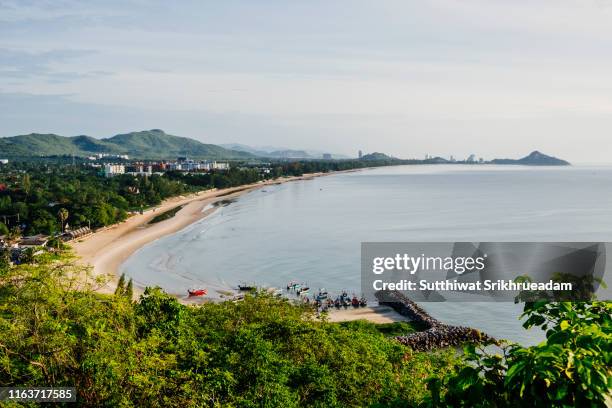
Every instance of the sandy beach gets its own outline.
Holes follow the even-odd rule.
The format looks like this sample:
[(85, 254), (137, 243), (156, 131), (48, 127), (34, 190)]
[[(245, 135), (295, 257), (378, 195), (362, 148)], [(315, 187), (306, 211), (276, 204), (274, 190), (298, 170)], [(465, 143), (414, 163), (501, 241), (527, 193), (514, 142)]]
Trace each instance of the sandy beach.
[[(219, 190), (207, 190), (187, 196), (174, 197), (165, 201), (160, 205), (141, 214), (133, 215), (125, 221), (100, 230), (88, 236), (71, 243), (81, 262), (92, 266), (94, 275), (108, 275), (110, 279), (107, 285), (98, 290), (103, 293), (112, 293), (116, 285), (118, 268), (130, 255), (146, 244), (164, 236), (174, 233), (203, 218), (215, 211), (215, 208), (203, 209), (216, 201), (231, 199), (235, 198), (242, 194), (268, 185), (300, 180), (305, 180), (331, 173), (318, 173), (294, 177), (289, 177)], [(152, 224), (148, 224), (154, 217), (179, 206), (183, 206), (172, 218)]]
[(367, 320), (373, 323), (390, 323), (407, 320), (407, 318), (401, 315), (390, 307), (377, 305), (379, 306), (371, 306), (359, 308), (337, 309), (331, 308), (328, 315), (328, 322), (338, 322), (360, 320), (362, 319)]
[[(253, 190), (269, 185), (302, 180), (307, 180), (321, 176), (340, 173), (340, 172), (307, 174), (297, 177), (289, 177), (219, 190), (208, 190), (185, 196), (176, 197), (166, 200), (160, 205), (141, 214), (133, 215), (124, 222), (110, 226), (71, 243), (71, 245), (79, 257), (79, 262), (92, 266), (94, 275), (105, 275), (109, 278), (107, 284), (97, 290), (102, 293), (114, 293), (118, 278), (117, 273), (121, 264), (138, 249), (150, 242), (178, 231), (211, 214), (216, 208), (210, 205), (217, 201), (232, 199)], [(331, 310), (328, 316), (329, 322), (338, 322), (365, 319), (374, 323), (390, 323), (407, 319), (387, 306), (372, 306), (367, 308)], [(173, 217), (150, 225), (151, 220), (156, 216), (179, 206), (183, 206)], [(206, 299), (192, 299), (185, 297), (178, 300), (185, 304), (198, 304)], [(138, 297), (143, 291), (135, 286), (133, 296)]]

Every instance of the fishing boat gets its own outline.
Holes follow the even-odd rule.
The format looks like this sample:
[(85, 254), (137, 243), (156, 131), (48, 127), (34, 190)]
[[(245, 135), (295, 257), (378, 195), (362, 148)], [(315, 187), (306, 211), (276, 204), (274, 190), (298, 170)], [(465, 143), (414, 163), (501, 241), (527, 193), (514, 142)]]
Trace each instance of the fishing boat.
[(316, 297), (316, 300), (321, 301), (322, 301), (328, 298), (328, 292), (324, 289), (323, 288), (319, 290), (319, 292)]
[(334, 305), (338, 310), (342, 305), (342, 301), (339, 295), (334, 301)]
[(206, 295), (207, 293), (207, 289), (188, 289), (188, 291), (189, 297), (202, 296)]
[(365, 296), (362, 296), (359, 302), (359, 305), (362, 307), (366, 307), (367, 305), (367, 298), (366, 300)]
[(256, 286), (253, 284), (241, 283), (238, 285), (238, 289), (241, 291), (251, 291), (256, 289)]
[(354, 308), (358, 308), (360, 304), (359, 301), (359, 299), (355, 296), (354, 295), (351, 301), (351, 303)]
[(309, 293), (308, 292), (310, 288), (307, 286), (303, 286), (296, 290), (296, 291), (298, 295), (303, 294)]

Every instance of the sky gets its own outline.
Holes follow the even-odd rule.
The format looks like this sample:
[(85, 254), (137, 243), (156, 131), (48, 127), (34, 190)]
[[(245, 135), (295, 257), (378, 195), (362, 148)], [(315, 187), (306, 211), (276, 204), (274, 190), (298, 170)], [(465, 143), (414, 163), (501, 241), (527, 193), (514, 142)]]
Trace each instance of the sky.
[(462, 158), (472, 153), (485, 159), (523, 156), (535, 149), (578, 163), (612, 163), (612, 2), (605, 0), (460, 0), (409, 1), (405, 0), (215, 1), (144, 1), (0, 0), (0, 137), (36, 132), (107, 137), (120, 133), (156, 128), (209, 143), (238, 143), (327, 151), (355, 156), (358, 150), (383, 152), (402, 158), (419, 158), (429, 154)]

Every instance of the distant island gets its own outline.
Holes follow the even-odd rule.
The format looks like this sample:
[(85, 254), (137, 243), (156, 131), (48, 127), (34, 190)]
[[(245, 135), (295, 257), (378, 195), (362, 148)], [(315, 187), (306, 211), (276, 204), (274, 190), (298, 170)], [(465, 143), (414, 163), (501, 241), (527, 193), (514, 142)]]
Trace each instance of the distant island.
[(395, 158), (379, 152), (372, 153), (363, 155), (359, 160), (368, 161), (381, 161), (396, 162), (399, 164), (487, 164), (510, 165), (545, 166), (567, 166), (572, 165), (567, 161), (544, 154), (536, 150), (532, 152), (528, 155), (520, 159), (495, 159), (487, 161), (481, 159), (477, 161), (472, 154), (468, 159), (459, 161), (452, 159), (446, 159), (440, 156), (432, 157), (427, 157), (421, 160), (404, 160)]
[(517, 160), (507, 159), (495, 159), (490, 162), (493, 164), (505, 164), (526, 165), (559, 166), (567, 166), (571, 164), (569, 162), (558, 158), (546, 155), (536, 150), (529, 154), (529, 155)]

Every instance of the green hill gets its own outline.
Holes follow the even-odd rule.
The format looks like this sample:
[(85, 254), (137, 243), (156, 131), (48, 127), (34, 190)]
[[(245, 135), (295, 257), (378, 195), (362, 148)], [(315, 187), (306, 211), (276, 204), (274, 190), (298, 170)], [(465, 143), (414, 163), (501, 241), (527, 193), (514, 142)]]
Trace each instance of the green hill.
[(396, 160), (396, 159), (387, 155), (383, 153), (378, 152), (374, 152), (372, 153), (363, 155), (360, 159), (360, 160), (365, 161), (391, 161)]
[(157, 159), (166, 159), (178, 156), (188, 156), (194, 158), (223, 159), (242, 159), (254, 157), (251, 153), (231, 150), (212, 144), (205, 144), (193, 139), (166, 134), (163, 130), (153, 129), (153, 130), (134, 132), (123, 134), (104, 139), (98, 139), (85, 135), (70, 137), (61, 136), (53, 134), (44, 134), (34, 133), (27, 135), (0, 138), (0, 157), (17, 157), (63, 155), (87, 156), (96, 153), (127, 154), (134, 158)]
[(542, 153), (536, 150), (530, 153), (529, 155), (517, 160), (509, 159), (495, 159), (490, 162), (496, 164), (511, 164), (520, 165), (543, 166), (567, 166), (571, 164), (564, 160), (551, 156)]

